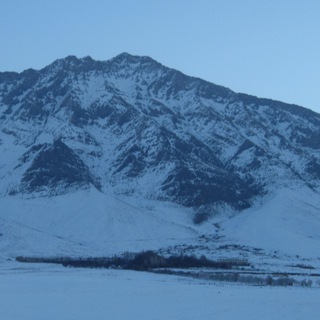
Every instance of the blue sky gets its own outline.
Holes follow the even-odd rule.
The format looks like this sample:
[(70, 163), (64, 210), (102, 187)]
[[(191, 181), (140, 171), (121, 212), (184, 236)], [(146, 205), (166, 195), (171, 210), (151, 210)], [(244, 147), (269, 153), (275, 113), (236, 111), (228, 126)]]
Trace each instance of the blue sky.
[(140, 55), (148, 55), (165, 65), (179, 70), (189, 75), (200, 77), (211, 82), (228, 87), (235, 91), (297, 104), (320, 112), (320, 0), (113, 0), (0, 0), (0, 71), (21, 71), (28, 68), (40, 69), (57, 59), (71, 54), (80, 57), (89, 55), (96, 60), (107, 60), (122, 52)]

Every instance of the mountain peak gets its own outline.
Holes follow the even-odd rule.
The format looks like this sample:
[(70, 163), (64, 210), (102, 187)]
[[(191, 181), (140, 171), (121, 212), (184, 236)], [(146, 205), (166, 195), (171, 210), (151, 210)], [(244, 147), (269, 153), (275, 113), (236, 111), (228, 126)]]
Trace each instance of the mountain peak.
[(109, 61), (123, 63), (125, 62), (131, 64), (138, 64), (136, 63), (145, 64), (154, 64), (161, 65), (160, 63), (148, 56), (145, 56), (133, 55), (126, 52), (122, 52), (124, 53), (121, 53)]
[(49, 72), (55, 72), (63, 70), (64, 71), (78, 72), (81, 71), (88, 71), (94, 69), (100, 62), (96, 61), (89, 56), (88, 56), (81, 58), (76, 57), (78, 56), (72, 55), (67, 56), (67, 57), (55, 60), (55, 61), (40, 71)]

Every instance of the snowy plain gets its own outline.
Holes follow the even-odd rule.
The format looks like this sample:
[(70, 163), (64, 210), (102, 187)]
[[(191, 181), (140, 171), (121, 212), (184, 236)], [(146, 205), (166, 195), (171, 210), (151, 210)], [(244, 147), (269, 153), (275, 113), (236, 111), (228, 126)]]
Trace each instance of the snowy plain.
[(130, 271), (112, 270), (70, 269), (57, 266), (43, 265), (18, 265), (13, 262), (2, 264), (0, 272), (1, 289), (0, 294), (0, 318), (19, 320), (27, 319), (38, 320), (54, 320), (58, 319), (71, 320), (89, 319), (93, 320), (108, 319), (118, 320), (137, 319), (159, 320), (230, 319), (246, 320), (261, 319), (286, 320), (317, 319), (320, 313), (320, 290), (316, 288), (288, 287), (265, 287), (227, 284), (172, 276)]

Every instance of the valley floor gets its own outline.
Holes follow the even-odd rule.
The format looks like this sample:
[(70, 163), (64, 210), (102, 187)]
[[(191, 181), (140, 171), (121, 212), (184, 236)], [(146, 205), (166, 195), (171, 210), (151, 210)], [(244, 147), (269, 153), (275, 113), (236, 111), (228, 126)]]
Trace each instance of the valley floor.
[(66, 320), (97, 319), (111, 319), (115, 320), (138, 319), (169, 319), (180, 320), (195, 319), (260, 319), (284, 319), (316, 319), (320, 312), (320, 289), (316, 287), (307, 288), (301, 287), (266, 287), (237, 285), (172, 276), (130, 271), (116, 270), (102, 270), (65, 268), (55, 265), (21, 264), (14, 262), (3, 262), (0, 266), (0, 319), (27, 319), (40, 320), (62, 319)]

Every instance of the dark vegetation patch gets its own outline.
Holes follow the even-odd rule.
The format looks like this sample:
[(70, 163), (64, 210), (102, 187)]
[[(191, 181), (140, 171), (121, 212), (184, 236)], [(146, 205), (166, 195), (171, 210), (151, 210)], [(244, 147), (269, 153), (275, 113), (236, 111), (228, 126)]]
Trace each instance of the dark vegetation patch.
[(257, 273), (225, 272), (211, 272), (179, 271), (172, 270), (166, 269), (161, 270), (155, 270), (154, 273), (166, 274), (189, 277), (205, 280), (222, 282), (243, 283), (241, 284), (264, 286), (298, 286), (311, 287), (313, 283), (310, 279), (308, 280), (304, 279), (299, 281), (295, 279), (290, 275), (300, 275), (298, 274), (280, 274), (276, 273), (270, 274), (255, 272)]
[(147, 271), (160, 268), (177, 268), (181, 269), (194, 268), (230, 269), (236, 266), (250, 266), (247, 260), (231, 259), (227, 259), (216, 261), (210, 260), (203, 256), (199, 257), (183, 255), (166, 257), (160, 255), (153, 251), (144, 251), (139, 253), (126, 253), (120, 256), (108, 257), (95, 257), (83, 258), (61, 257), (26, 257), (22, 256), (16, 257), (16, 260), (20, 262), (37, 263), (51, 263), (60, 264), (67, 267), (102, 268), (114, 268), (130, 270)]
[[(134, 253), (126, 252), (120, 256), (106, 257), (90, 257), (84, 258), (62, 257), (30, 257), (22, 256), (16, 257), (16, 261), (24, 263), (51, 263), (63, 265), (65, 267), (96, 268), (108, 268), (124, 270), (146, 271), (160, 274), (164, 274), (196, 278), (197, 279), (213, 281), (240, 283), (251, 285), (268, 286), (312, 286), (312, 280), (308, 279), (298, 280), (293, 277), (298, 276), (307, 276), (303, 273), (273, 273), (256, 270), (246, 259), (223, 259), (216, 261), (208, 259), (204, 256), (198, 258), (194, 256), (182, 255), (173, 255), (165, 257), (153, 251), (142, 251), (144, 252)], [(308, 274), (308, 277), (320, 277), (320, 274)]]

